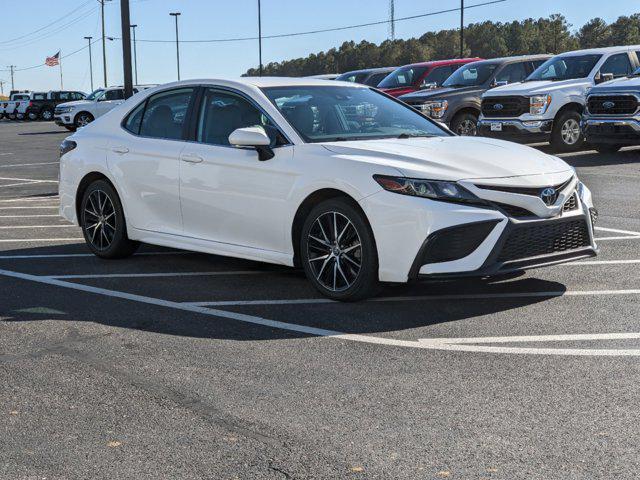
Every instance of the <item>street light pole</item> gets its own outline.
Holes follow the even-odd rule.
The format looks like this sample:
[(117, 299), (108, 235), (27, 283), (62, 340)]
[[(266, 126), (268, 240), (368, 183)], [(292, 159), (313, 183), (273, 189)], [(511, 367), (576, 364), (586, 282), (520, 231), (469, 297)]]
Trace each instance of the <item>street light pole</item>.
[(460, 58), (463, 58), (464, 54), (464, 4), (464, 0), (461, 0), (460, 17)]
[(89, 36), (86, 36), (83, 38), (88, 40), (89, 55), (90, 71), (90, 75), (91, 91), (93, 91), (94, 90), (93, 77), (92, 60), (91, 41), (93, 37)]
[(104, 87), (107, 88), (107, 71), (106, 48), (105, 25), (104, 7), (105, 1), (111, 1), (109, 0), (98, 0), (101, 6), (101, 16), (102, 38), (102, 47), (103, 65)]
[(175, 17), (175, 22), (176, 44), (177, 66), (177, 70), (178, 82), (180, 79), (180, 67), (179, 46), (178, 24), (178, 17), (182, 14), (179, 12), (174, 12), (170, 13), (170, 15)]
[(15, 88), (14, 87), (14, 70), (15, 66), (14, 65), (10, 65), (9, 68), (10, 68), (11, 76), (11, 88), (12, 92)]
[(134, 64), (134, 71), (135, 85), (138, 85), (137, 66), (137, 56), (136, 35), (136, 30), (137, 24), (133, 24), (132, 23), (131, 28), (133, 32), (133, 42)]
[(262, 1), (258, 0), (258, 29), (259, 51), (259, 76), (263, 76), (262, 48), (262, 43), (261, 20), (261, 2)]

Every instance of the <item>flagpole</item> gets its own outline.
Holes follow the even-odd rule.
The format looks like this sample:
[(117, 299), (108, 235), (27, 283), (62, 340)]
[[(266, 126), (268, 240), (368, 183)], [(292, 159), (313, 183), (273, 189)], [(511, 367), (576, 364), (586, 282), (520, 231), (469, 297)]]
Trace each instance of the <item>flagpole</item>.
[(61, 60), (62, 55), (61, 54), (61, 49), (59, 53), (58, 61), (60, 72), (60, 78), (61, 86), (61, 90), (64, 90), (63, 83), (62, 63)]

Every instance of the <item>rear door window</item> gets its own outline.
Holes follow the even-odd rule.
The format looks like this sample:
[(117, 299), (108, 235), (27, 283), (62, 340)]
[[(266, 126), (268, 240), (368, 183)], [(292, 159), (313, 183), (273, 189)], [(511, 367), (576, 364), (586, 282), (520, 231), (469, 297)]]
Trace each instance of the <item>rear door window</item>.
[[(140, 135), (148, 137), (170, 139), (178, 140), (183, 138), (183, 132), (187, 115), (187, 111), (191, 98), (194, 93), (193, 87), (160, 92), (152, 96), (147, 100), (146, 105), (139, 128)], [(128, 118), (132, 121), (131, 129), (135, 130), (136, 126), (135, 109), (133, 115)]]
[(106, 91), (105, 96), (105, 100), (109, 101), (114, 100), (124, 100), (124, 90), (122, 89), (115, 89), (117, 90), (112, 90)]
[(496, 82), (500, 82), (517, 83), (522, 81), (526, 78), (527, 74), (524, 62), (519, 62), (506, 65), (495, 77)]

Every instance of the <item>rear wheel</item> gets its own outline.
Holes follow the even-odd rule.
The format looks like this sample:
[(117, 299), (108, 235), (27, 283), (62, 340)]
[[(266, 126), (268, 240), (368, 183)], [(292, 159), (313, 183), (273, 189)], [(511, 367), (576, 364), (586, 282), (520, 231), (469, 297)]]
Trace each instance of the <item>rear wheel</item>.
[(34, 121), (36, 121), (38, 119), (39, 115), (37, 113), (33, 112), (29, 112), (27, 116), (29, 120)]
[(599, 144), (594, 146), (594, 147), (599, 153), (606, 154), (610, 154), (618, 152), (623, 146), (624, 145), (608, 144)]
[(118, 195), (110, 184), (103, 180), (97, 180), (89, 185), (83, 195), (80, 214), (80, 222), (87, 245), (94, 254), (100, 257), (112, 259), (130, 256), (137, 250), (139, 243), (128, 239), (124, 214)]
[(53, 110), (49, 109), (45, 109), (41, 112), (40, 116), (42, 120), (46, 121), (50, 121), (53, 119), (54, 115)]
[(574, 151), (579, 149), (585, 144), (580, 125), (581, 115), (576, 111), (570, 110), (561, 114), (554, 122), (551, 137), (551, 144), (557, 151), (564, 152)]
[(81, 112), (76, 116), (75, 120), (75, 124), (76, 128), (80, 128), (85, 126), (94, 121), (94, 118), (90, 113), (86, 112)]
[(455, 116), (451, 123), (451, 130), (458, 135), (465, 136), (477, 136), (477, 130), (478, 116), (472, 113), (468, 112), (466, 113), (461, 113)]
[(325, 201), (316, 206), (309, 214), (303, 226), (300, 247), (301, 257), (306, 276), (318, 291), (331, 299), (343, 301), (357, 301), (374, 295), (378, 288), (378, 263), (376, 247), (372, 231), (364, 215), (346, 199), (339, 198)]

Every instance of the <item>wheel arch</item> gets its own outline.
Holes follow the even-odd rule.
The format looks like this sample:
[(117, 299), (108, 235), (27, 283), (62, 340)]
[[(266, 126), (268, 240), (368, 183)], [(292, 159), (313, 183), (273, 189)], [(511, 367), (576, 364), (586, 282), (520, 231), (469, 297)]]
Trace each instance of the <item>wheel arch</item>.
[(452, 121), (458, 116), (463, 114), (468, 113), (475, 115), (477, 117), (479, 117), (481, 113), (480, 107), (472, 106), (474, 105), (467, 105), (469, 104), (462, 106), (455, 111), (452, 116)]
[(583, 113), (584, 109), (584, 105), (574, 101), (572, 101), (562, 106), (558, 111), (555, 116), (555, 119), (559, 118), (560, 116), (561, 115), (568, 111), (574, 111), (581, 115)]
[(314, 207), (320, 203), (327, 200), (337, 198), (344, 198), (362, 214), (370, 229), (373, 235), (369, 220), (366, 214), (354, 197), (343, 191), (333, 188), (322, 188), (311, 193), (301, 202), (294, 216), (291, 228), (291, 239), (293, 250), (293, 262), (296, 267), (301, 267), (300, 256), (300, 243), (302, 231), (306, 218)]
[[(114, 189), (120, 198), (120, 203), (122, 203), (121, 196), (116, 186), (105, 174), (98, 171), (93, 171), (86, 174), (80, 181), (76, 190), (75, 199), (75, 207), (76, 217), (79, 224), (81, 218), (80, 211), (82, 199), (87, 188), (94, 182), (98, 180), (104, 180)], [(124, 209), (124, 204), (122, 208)]]

